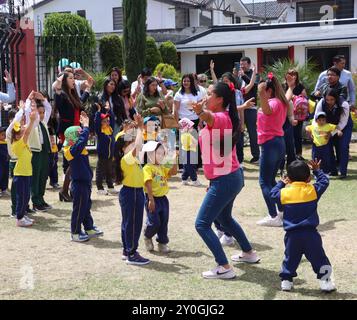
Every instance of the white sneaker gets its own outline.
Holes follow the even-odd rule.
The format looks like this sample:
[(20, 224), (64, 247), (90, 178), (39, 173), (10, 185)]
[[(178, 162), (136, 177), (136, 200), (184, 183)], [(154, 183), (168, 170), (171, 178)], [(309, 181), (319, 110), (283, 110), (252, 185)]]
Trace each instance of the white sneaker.
[(291, 282), (287, 280), (283, 280), (281, 283), (281, 290), (284, 291), (291, 291), (293, 288), (293, 282)]
[(331, 292), (336, 290), (336, 288), (334, 282), (330, 279), (326, 279), (328, 280), (320, 280), (320, 287), (321, 291), (326, 292)]
[(224, 236), (224, 232), (217, 229), (215, 232), (218, 238), (220, 239)]
[(160, 244), (159, 242), (158, 247), (158, 251), (162, 253), (169, 253), (171, 251), (167, 244)]
[(145, 238), (144, 236), (144, 240), (145, 246), (147, 251), (154, 251), (154, 246), (153, 242), (151, 238)]
[(268, 216), (261, 220), (256, 223), (261, 226), (274, 227), (281, 227), (283, 226), (283, 222), (279, 216), (278, 215), (274, 218), (273, 218), (270, 216)]
[(16, 225), (19, 227), (30, 227), (34, 224), (33, 223), (29, 221), (24, 217), (23, 218), (19, 220), (17, 218), (16, 223)]
[(98, 190), (97, 193), (99, 195), (108, 195), (108, 192), (105, 190)]
[(223, 235), (220, 239), (220, 241), (223, 247), (224, 246), (230, 246), (234, 245), (234, 241), (233, 237), (228, 237), (230, 236)]
[(34, 220), (30, 218), (26, 215), (25, 214), (24, 219), (25, 219), (31, 223), (34, 223)]
[(11, 193), (7, 190), (1, 192), (1, 196), (3, 196), (10, 197), (11, 195)]
[(226, 269), (222, 266), (218, 266), (212, 270), (208, 271), (202, 273), (203, 278), (208, 279), (232, 279), (236, 277), (236, 274), (232, 268)]
[(283, 216), (284, 212), (283, 211), (279, 211), (277, 208), (277, 214), (281, 220), (283, 220)]
[(118, 193), (118, 191), (114, 188), (109, 188), (107, 189), (107, 193), (108, 193), (112, 195), (117, 195)]
[(188, 180), (182, 180), (182, 185), (185, 186), (189, 185), (189, 184)]
[(192, 186), (198, 187), (202, 186), (202, 184), (197, 178), (197, 180), (192, 182)]
[(260, 260), (260, 258), (254, 250), (252, 253), (248, 253), (242, 252), (240, 254), (236, 255), (234, 255), (231, 257), (232, 261), (237, 262), (242, 262), (251, 264), (255, 264), (259, 262)]

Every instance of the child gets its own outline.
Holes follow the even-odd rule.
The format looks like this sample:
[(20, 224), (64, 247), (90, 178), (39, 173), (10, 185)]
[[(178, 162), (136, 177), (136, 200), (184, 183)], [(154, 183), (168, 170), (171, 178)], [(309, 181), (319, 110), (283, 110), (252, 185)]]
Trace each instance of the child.
[[(97, 137), (97, 150), (98, 158), (96, 170), (96, 183), (99, 195), (108, 195), (108, 191), (111, 194), (118, 194), (114, 188), (112, 176), (113, 172), (114, 139), (113, 130), (115, 124), (115, 118), (113, 113), (108, 103), (105, 108), (107, 113), (101, 113), (101, 106), (97, 103), (97, 110), (94, 121), (95, 125), (95, 130)], [(103, 178), (105, 177), (108, 189), (109, 190), (105, 190), (103, 186)]]
[(179, 121), (181, 131), (180, 134), (180, 139), (183, 152), (183, 166), (182, 181), (182, 185), (188, 185), (188, 178), (191, 178), (192, 184), (194, 186), (201, 186), (201, 184), (197, 177), (197, 161), (198, 163), (197, 149), (198, 141), (193, 135), (193, 130), (194, 122), (186, 118), (184, 118)]
[(119, 202), (121, 207), (122, 217), (121, 233), (123, 246), (123, 253), (122, 258), (127, 264), (134, 265), (146, 265), (151, 261), (143, 257), (137, 252), (138, 244), (142, 228), (144, 210), (145, 198), (143, 190), (144, 184), (144, 179), (142, 167), (137, 157), (142, 147), (142, 137), (143, 121), (141, 115), (133, 115), (137, 124), (137, 128), (136, 135), (131, 134), (121, 135), (118, 139), (115, 145), (115, 161), (118, 165), (116, 167), (116, 179), (117, 184), (123, 184), (119, 196)]
[[(88, 152), (85, 148), (87, 144), (89, 135), (89, 119), (85, 112), (81, 112), (80, 118), (80, 122), (83, 126), (83, 130), (80, 126), (74, 126), (67, 128), (65, 132), (64, 155), (69, 163), (71, 170), (71, 175), (72, 183), (71, 185), (73, 197), (73, 206), (71, 226), (71, 239), (75, 242), (83, 242), (87, 241), (91, 238), (102, 236), (104, 233), (95, 226), (90, 212), (91, 206), (91, 185), (93, 174), (89, 163)], [(85, 233), (82, 232), (82, 223), (84, 227)]]
[(165, 155), (165, 150), (161, 143), (154, 141), (148, 141), (143, 148), (143, 152), (147, 152), (149, 163), (144, 166), (144, 179), (146, 198), (145, 206), (147, 214), (147, 220), (144, 232), (146, 249), (149, 251), (154, 251), (154, 246), (151, 238), (156, 234), (157, 236), (158, 248), (160, 252), (167, 253), (171, 251), (167, 245), (169, 241), (168, 236), (169, 206), (169, 202), (166, 196), (169, 190), (167, 180), (172, 176), (177, 174), (176, 154), (175, 157), (175, 163), (171, 169), (168, 168), (162, 165)]
[(146, 143), (148, 141), (156, 141), (158, 137), (158, 133), (160, 125), (160, 120), (155, 116), (149, 116), (144, 118), (144, 126), (143, 135), (144, 143)]
[(336, 290), (331, 278), (332, 267), (323, 249), (321, 237), (316, 228), (319, 224), (319, 219), (317, 211), (317, 204), (320, 198), (327, 188), (329, 184), (328, 176), (324, 174), (320, 167), (320, 161), (310, 161), (309, 164), (317, 180), (312, 186), (310, 183), (311, 179), (309, 166), (305, 162), (298, 160), (294, 160), (289, 166), (287, 171), (288, 177), (278, 183), (271, 191), (271, 197), (283, 206), (284, 211), (283, 216), (283, 223), (286, 233), (284, 241), (285, 243), (285, 255), (280, 276), (282, 281), (281, 285), (282, 291), (290, 291), (293, 287), (293, 277), (297, 276), (296, 272), (303, 254), (309, 260), (318, 279), (320, 279), (320, 287), (322, 291), (330, 292)]
[(316, 116), (316, 121), (311, 125), (307, 126), (305, 130), (311, 135), (313, 139), (312, 154), (312, 159), (316, 159), (321, 160), (321, 168), (325, 174), (329, 174), (331, 170), (331, 154), (330, 150), (329, 139), (335, 130), (339, 137), (343, 135), (342, 131), (336, 129), (336, 125), (327, 123), (326, 120), (326, 116), (325, 112), (319, 112)]
[(131, 134), (135, 128), (136, 125), (135, 122), (130, 119), (127, 119), (123, 121), (120, 132), (116, 135), (115, 140), (116, 141), (123, 135), (128, 134), (126, 133)]
[(16, 225), (19, 227), (29, 227), (33, 225), (34, 221), (26, 216), (26, 211), (29, 203), (32, 174), (32, 153), (28, 144), (29, 137), (34, 126), (35, 121), (39, 115), (35, 109), (36, 108), (32, 108), (29, 117), (29, 122), (27, 126), (23, 126), (18, 122), (13, 123), (12, 128), (12, 132), (11, 149), (13, 154), (18, 158), (14, 170), (14, 175), (13, 182), (16, 189)]
[(6, 130), (4, 127), (0, 127), (0, 197), (7, 195), (9, 195), (7, 191), (8, 186), (9, 172), (9, 159), (7, 146), (6, 137)]

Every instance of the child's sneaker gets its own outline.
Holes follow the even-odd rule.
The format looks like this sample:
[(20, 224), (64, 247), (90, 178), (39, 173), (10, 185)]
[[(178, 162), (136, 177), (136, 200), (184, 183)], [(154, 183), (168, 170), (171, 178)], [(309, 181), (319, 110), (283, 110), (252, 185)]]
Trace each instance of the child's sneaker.
[(130, 265), (145, 265), (150, 263), (150, 260), (143, 257), (137, 252), (132, 255), (129, 255), (127, 258), (126, 263)]
[(26, 215), (24, 215), (24, 218), (28, 221), (32, 223), (34, 223), (34, 220), (30, 218)]
[(336, 290), (336, 289), (335, 285), (331, 279), (326, 279), (328, 280), (320, 280), (320, 287), (321, 291), (326, 292), (332, 292)]
[(81, 232), (80, 234), (71, 234), (71, 240), (74, 242), (84, 242), (89, 241), (89, 236), (86, 234)]
[(103, 190), (98, 190), (97, 193), (99, 195), (108, 195), (108, 192), (106, 190), (102, 189)]
[(288, 280), (283, 280), (281, 283), (281, 289), (282, 291), (286, 291), (288, 292), (292, 290), (293, 288), (293, 282), (292, 282)]
[(277, 214), (280, 219), (283, 220), (284, 211), (283, 213), (283, 211), (279, 211), (277, 208)]
[(236, 274), (232, 268), (226, 269), (222, 266), (218, 266), (212, 270), (205, 272), (202, 273), (203, 278), (208, 279), (232, 279), (236, 277)]
[(154, 251), (154, 246), (153, 242), (151, 238), (148, 238), (144, 237), (144, 241), (146, 249), (146, 250), (150, 252), (150, 251)]
[(5, 190), (1, 192), (1, 196), (10, 197), (11, 196), (11, 192), (10, 194), (8, 190)]
[(248, 253), (242, 252), (240, 254), (236, 255), (234, 255), (231, 257), (232, 261), (237, 262), (242, 262), (251, 264), (255, 264), (259, 262), (260, 260), (260, 258), (254, 250), (252, 253)]
[(270, 215), (257, 222), (257, 224), (261, 226), (274, 227), (281, 227), (283, 226), (283, 222), (279, 216), (277, 214), (277, 216), (273, 218)]
[(158, 243), (158, 251), (162, 253), (169, 253), (170, 251), (170, 249), (167, 244), (164, 244)]
[(182, 180), (182, 185), (184, 186), (188, 186), (189, 184), (188, 180)]
[(225, 235), (223, 235), (220, 239), (220, 244), (221, 242), (222, 246), (232, 246), (234, 245), (234, 241), (233, 237)]
[(224, 232), (220, 230), (217, 229), (215, 232), (218, 238), (220, 239), (224, 236)]
[(127, 260), (128, 256), (127, 252), (124, 250), (123, 249), (122, 256), (122, 260), (125, 261)]
[(24, 217), (23, 218), (19, 220), (17, 219), (16, 223), (17, 227), (30, 227), (34, 224), (33, 223), (29, 221)]
[(104, 232), (99, 229), (95, 226), (94, 225), (92, 230), (86, 230), (86, 232), (85, 232), (88, 236), (89, 238), (93, 238), (103, 236)]
[(45, 202), (44, 201), (43, 206), (46, 210), (50, 210), (54, 208), (53, 207), (47, 203)]
[(197, 179), (197, 180), (192, 182), (192, 186), (198, 187), (202, 186), (201, 182)]
[(112, 188), (108, 188), (107, 191), (110, 195), (117, 195), (118, 193), (118, 192), (114, 187)]

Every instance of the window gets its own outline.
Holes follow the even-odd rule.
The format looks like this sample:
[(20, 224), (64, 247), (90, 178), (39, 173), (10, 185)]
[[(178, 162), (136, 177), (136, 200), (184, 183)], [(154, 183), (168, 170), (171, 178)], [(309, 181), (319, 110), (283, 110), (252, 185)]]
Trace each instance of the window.
[(241, 22), (241, 17), (236, 16), (235, 18), (235, 22), (236, 24), (240, 24)]
[(77, 12), (77, 16), (78, 15), (86, 19), (86, 10), (78, 10)]
[(289, 55), (288, 54), (288, 49), (279, 49), (275, 50), (263, 50), (263, 65), (272, 65), (276, 62), (280, 60), (287, 59)]
[(200, 26), (208, 26), (208, 27), (212, 26), (212, 12), (210, 11), (206, 11), (202, 10), (200, 14)]
[(320, 13), (320, 8), (325, 5), (332, 6), (334, 9), (334, 18), (338, 19), (353, 18), (354, 16), (354, 0), (327, 0), (325, 1), (320, 1), (304, 3), (297, 3), (297, 21), (319, 21), (322, 17), (326, 15), (326, 13)]
[(175, 8), (175, 21), (176, 29), (181, 29), (186, 28), (190, 26), (189, 11), (189, 9), (183, 8)]
[(333, 65), (332, 61), (334, 56), (339, 55), (344, 55), (346, 59), (346, 69), (349, 69), (350, 63), (350, 47), (317, 47), (313, 48), (307, 48), (306, 50), (306, 54), (307, 60), (311, 59), (317, 66), (319, 71), (323, 71), (329, 68)]
[(115, 7), (117, 8), (113, 8), (113, 30), (122, 30), (123, 28), (123, 11), (122, 7)]

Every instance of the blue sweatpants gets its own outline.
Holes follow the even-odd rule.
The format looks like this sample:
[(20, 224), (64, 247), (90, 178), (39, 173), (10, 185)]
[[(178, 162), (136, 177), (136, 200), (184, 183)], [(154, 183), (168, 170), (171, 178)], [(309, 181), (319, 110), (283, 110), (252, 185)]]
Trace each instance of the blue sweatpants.
[(190, 177), (192, 182), (197, 181), (197, 162), (198, 164), (197, 152), (184, 151), (185, 155), (183, 165), (182, 181), (187, 181)]
[(140, 235), (142, 230), (145, 199), (143, 188), (135, 188), (123, 186), (119, 194), (119, 204), (120, 202), (122, 216), (121, 233), (122, 242), (124, 250), (128, 255), (133, 255), (137, 251)]
[(333, 160), (331, 156), (331, 149), (330, 144), (327, 144), (323, 146), (315, 146), (315, 144), (313, 144), (312, 149), (312, 159), (316, 159), (321, 160), (321, 164), (320, 167), (326, 175), (330, 173), (332, 169), (331, 165)]
[(49, 171), (50, 185), (53, 185), (58, 183), (58, 152), (54, 153), (50, 153), (49, 158)]
[(317, 274), (317, 278), (320, 279), (327, 274), (332, 271), (330, 262), (324, 251), (321, 237), (316, 229), (308, 229), (306, 230), (296, 230), (287, 232), (284, 239), (285, 245), (285, 257), (282, 265), (282, 269), (280, 275), (281, 280), (287, 280), (292, 281), (293, 277), (297, 276), (296, 271), (303, 255), (309, 260), (315, 273)]
[(151, 238), (157, 234), (156, 241), (161, 244), (166, 244), (169, 242), (168, 233), (169, 209), (169, 202), (166, 196), (160, 197), (154, 197), (155, 203), (155, 212), (149, 212), (148, 205), (148, 198), (146, 195), (146, 200), (145, 207), (147, 215), (146, 226), (145, 225), (144, 236), (147, 238)]
[(71, 191), (73, 195), (73, 208), (71, 222), (71, 230), (72, 234), (77, 234), (81, 233), (81, 229), (82, 223), (85, 231), (93, 229), (93, 219), (90, 212), (91, 208), (91, 182), (75, 181), (73, 179), (71, 186)]
[(16, 189), (16, 208), (15, 210), (17, 219), (19, 220), (23, 218), (26, 213), (28, 206), (31, 194), (31, 183), (32, 177), (30, 176), (14, 176), (13, 181), (13, 183)]
[(6, 161), (1, 161), (0, 164), (0, 191), (4, 191), (8, 189), (9, 173), (9, 162), (8, 160)]

